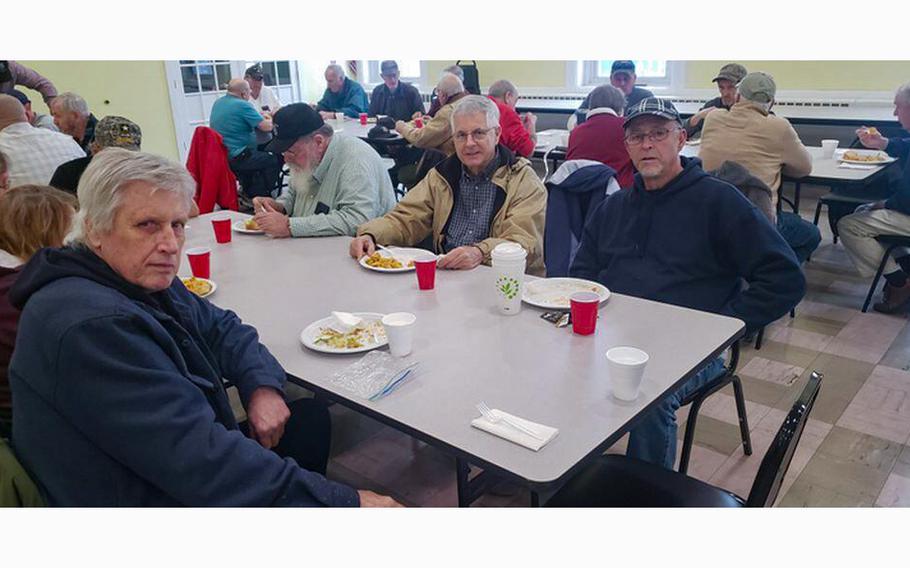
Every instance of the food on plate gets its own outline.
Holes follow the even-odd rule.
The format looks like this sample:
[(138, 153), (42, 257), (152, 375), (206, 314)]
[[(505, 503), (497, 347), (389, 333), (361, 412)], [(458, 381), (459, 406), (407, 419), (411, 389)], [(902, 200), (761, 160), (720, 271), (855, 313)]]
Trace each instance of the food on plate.
[(866, 154), (857, 152), (852, 150), (848, 150), (843, 155), (843, 160), (846, 160), (862, 162), (881, 162), (886, 161), (887, 158), (880, 153), (874, 153)]
[(260, 228), (254, 218), (249, 218), (251, 219), (247, 219), (244, 223), (244, 227), (248, 230), (259, 230)]
[[(369, 256), (365, 262), (368, 266), (385, 269), (398, 269), (403, 268), (403, 264), (395, 258), (384, 256), (377, 252), (375, 252)], [(413, 261), (409, 261), (407, 265), (409, 267), (413, 267), (414, 265)]]
[(880, 132), (874, 127), (869, 127), (867, 128), (866, 129), (866, 134), (870, 136), (880, 136)]
[(344, 333), (330, 327), (326, 327), (320, 328), (320, 332), (314, 341), (315, 344), (319, 344), (338, 349), (355, 349), (382, 342), (386, 338), (384, 329), (380, 320), (373, 320), (369, 321), (365, 321), (353, 328), (350, 332)]
[(185, 287), (191, 292), (201, 297), (203, 297), (212, 292), (212, 284), (206, 280), (193, 277), (181, 279)]

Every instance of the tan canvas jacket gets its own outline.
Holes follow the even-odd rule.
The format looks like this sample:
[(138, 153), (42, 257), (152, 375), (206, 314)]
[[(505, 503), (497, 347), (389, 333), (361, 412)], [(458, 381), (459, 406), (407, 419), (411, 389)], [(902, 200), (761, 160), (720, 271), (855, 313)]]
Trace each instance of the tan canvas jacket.
[(448, 156), (455, 154), (455, 150), (450, 120), (455, 105), (467, 93), (461, 93), (452, 97), (445, 105), (441, 107), (434, 117), (421, 128), (417, 128), (412, 121), (405, 123), (405, 127), (400, 133), (410, 144), (423, 149), (435, 149), (444, 153)]

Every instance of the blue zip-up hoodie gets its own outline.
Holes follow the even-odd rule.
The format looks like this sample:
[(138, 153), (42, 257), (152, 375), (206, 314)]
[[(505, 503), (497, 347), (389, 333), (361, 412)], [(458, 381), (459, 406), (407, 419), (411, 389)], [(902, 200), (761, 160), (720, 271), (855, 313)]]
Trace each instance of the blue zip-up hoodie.
[(805, 278), (791, 249), (767, 219), (734, 187), (704, 172), (699, 159), (682, 157), (683, 171), (660, 190), (646, 191), (640, 174), (635, 175), (633, 189), (615, 193), (603, 201), (587, 224), (571, 270), (572, 276), (599, 281), (615, 292), (738, 318), (744, 321), (749, 330), (755, 330), (779, 318), (795, 306), (805, 294)]
[(282, 458), (241, 433), (235, 422), (221, 377), (234, 381), (245, 405), (255, 389), (264, 386), (281, 390), (286, 377), (278, 362), (258, 340), (257, 332), (234, 315), (192, 295), (177, 278), (166, 291), (150, 294), (124, 280), (91, 251), (83, 248), (43, 249), (27, 264), (10, 293), (11, 303), (23, 309), (9, 377), (13, 393), (13, 445), (24, 467), (29, 470), (51, 506), (292, 506), (359, 505), (356, 490), (300, 468), (292, 458)]

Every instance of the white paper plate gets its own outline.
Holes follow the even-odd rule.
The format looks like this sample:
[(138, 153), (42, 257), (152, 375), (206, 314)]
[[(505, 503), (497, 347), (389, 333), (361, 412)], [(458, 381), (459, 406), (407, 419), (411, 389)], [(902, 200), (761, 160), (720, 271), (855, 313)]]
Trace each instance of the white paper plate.
[[(887, 155), (885, 152), (877, 150), (861, 149), (851, 149), (836, 153), (837, 160), (845, 163), (863, 165), (876, 166), (890, 164), (898, 159)], [(881, 161), (865, 161), (861, 160), (845, 159), (844, 155), (847, 151), (854, 152), (861, 155), (877, 155), (883, 158)]]
[(264, 234), (264, 231), (261, 229), (247, 229), (245, 225), (245, 220), (239, 220), (232, 223), (232, 228), (235, 232), (247, 234)]
[[(423, 249), (399, 247), (387, 247), (391, 250), (395, 252), (395, 256), (401, 260), (406, 259), (411, 259), (432, 253)], [(368, 256), (364, 256), (360, 259), (359, 264), (366, 269), (378, 272), (393, 273), (407, 272), (415, 270), (415, 266), (407, 266), (406, 261), (404, 266), (400, 268), (391, 268), (389, 269), (371, 266), (366, 263)], [(388, 252), (377, 248), (377, 252), (384, 257), (390, 257)]]
[[(206, 293), (198, 296), (201, 298), (206, 298), (210, 296), (215, 292), (217, 288), (217, 284), (213, 281), (208, 279), (200, 278), (195, 279), (208, 283), (210, 286), (210, 290)], [(186, 281), (190, 280), (190, 277), (181, 277), (181, 280), (186, 287)]]
[[(315, 342), (321, 333), (322, 328), (330, 327), (335, 319), (331, 316), (313, 322), (300, 333), (300, 340), (303, 345), (312, 350), (319, 352), (333, 354), (351, 354), (365, 352), (387, 345), (388, 341), (383, 332), (378, 338), (377, 342), (368, 344), (358, 348), (348, 349), (339, 349), (320, 344)], [(356, 312), (352, 314), (362, 318), (365, 320), (380, 321), (384, 314), (369, 312)], [(381, 322), (377, 329), (382, 329)]]
[(593, 292), (599, 294), (601, 304), (609, 299), (611, 292), (604, 286), (596, 282), (574, 278), (547, 278), (526, 281), (523, 290), (522, 300), (530, 305), (546, 309), (570, 309), (570, 303), (569, 296), (576, 292)]

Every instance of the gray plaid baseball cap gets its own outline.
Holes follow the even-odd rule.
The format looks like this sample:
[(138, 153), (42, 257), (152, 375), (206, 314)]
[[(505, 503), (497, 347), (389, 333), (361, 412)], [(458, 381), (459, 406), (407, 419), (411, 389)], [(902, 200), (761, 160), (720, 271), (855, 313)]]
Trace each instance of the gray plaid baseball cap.
[(666, 119), (675, 121), (680, 124), (682, 123), (679, 113), (673, 104), (669, 101), (661, 99), (657, 97), (649, 97), (642, 100), (626, 112), (624, 122), (624, 127), (628, 126), (633, 119), (645, 115), (654, 115)]

